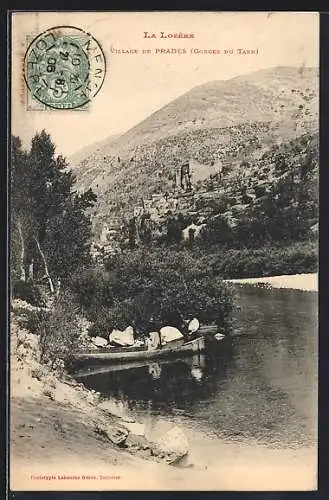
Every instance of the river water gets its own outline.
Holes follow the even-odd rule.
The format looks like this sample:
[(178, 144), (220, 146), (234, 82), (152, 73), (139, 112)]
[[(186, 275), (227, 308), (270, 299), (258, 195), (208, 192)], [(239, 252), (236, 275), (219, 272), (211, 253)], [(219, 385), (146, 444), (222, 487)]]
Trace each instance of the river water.
[[(147, 365), (132, 369), (115, 372), (92, 373), (81, 379), (87, 387), (100, 392), (102, 396), (114, 399), (118, 410), (132, 415), (140, 422), (145, 423), (146, 436), (154, 440), (174, 425), (180, 426), (188, 438), (190, 448), (189, 461), (195, 468), (216, 470), (225, 463), (229, 475), (236, 475), (235, 471), (244, 471), (245, 481), (231, 480), (234, 489), (280, 489), (280, 485), (287, 484), (282, 489), (308, 489), (315, 488), (316, 474), (317, 422), (317, 293), (285, 289), (268, 289), (245, 285), (235, 286), (239, 310), (235, 312), (233, 336), (223, 341), (208, 340), (204, 355), (168, 363)], [(252, 480), (254, 474), (254, 483), (265, 487), (256, 488)]]

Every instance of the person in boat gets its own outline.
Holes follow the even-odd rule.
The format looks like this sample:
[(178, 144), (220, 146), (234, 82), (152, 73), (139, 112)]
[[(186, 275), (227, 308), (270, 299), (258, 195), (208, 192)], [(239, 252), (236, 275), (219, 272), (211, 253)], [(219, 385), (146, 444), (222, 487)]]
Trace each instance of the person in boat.
[(218, 313), (216, 321), (216, 325), (218, 329), (218, 333), (225, 336), (230, 334), (228, 333), (230, 333), (228, 328), (226, 327), (225, 322), (224, 314), (222, 310), (221, 309)]
[(145, 340), (146, 345), (148, 349), (149, 350), (153, 350), (158, 349), (162, 347), (162, 342), (160, 330), (161, 329), (161, 325), (160, 320), (155, 317), (152, 314), (149, 320), (148, 328), (150, 332), (147, 336)]
[(188, 320), (183, 320), (183, 325), (182, 323), (181, 331), (187, 341), (193, 340), (194, 339), (198, 337), (198, 331), (200, 327), (200, 324), (197, 318), (193, 318)]
[(146, 338), (146, 344), (147, 348), (149, 351), (153, 351), (161, 348), (162, 345), (161, 340), (161, 336), (159, 332), (157, 331), (153, 331), (149, 333), (149, 334)]

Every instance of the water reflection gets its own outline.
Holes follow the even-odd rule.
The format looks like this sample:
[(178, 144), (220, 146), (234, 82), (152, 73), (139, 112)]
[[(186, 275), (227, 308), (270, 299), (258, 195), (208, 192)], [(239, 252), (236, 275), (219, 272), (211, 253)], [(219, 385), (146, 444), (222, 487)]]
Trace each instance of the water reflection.
[(83, 378), (85, 384), (105, 395), (121, 399), (132, 410), (149, 418), (162, 415), (178, 423), (182, 421), (194, 429), (208, 430), (212, 435), (224, 440), (263, 444), (272, 447), (297, 447), (308, 446), (316, 441), (317, 371), (316, 294), (289, 290), (270, 290), (246, 287), (238, 290), (238, 300), (241, 307), (235, 318), (235, 334), (231, 339), (207, 341), (205, 354), (170, 362), (153, 363), (131, 369), (106, 373), (96, 373)]
[(161, 367), (159, 363), (153, 363), (149, 365), (148, 369), (149, 373), (153, 379), (159, 379), (161, 376), (161, 371), (162, 371)]

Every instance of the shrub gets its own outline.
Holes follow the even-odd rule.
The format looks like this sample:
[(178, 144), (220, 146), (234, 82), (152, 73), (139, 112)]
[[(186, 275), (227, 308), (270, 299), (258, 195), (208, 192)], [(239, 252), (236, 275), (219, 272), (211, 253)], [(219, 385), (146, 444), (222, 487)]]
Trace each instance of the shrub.
[(12, 285), (12, 294), (13, 298), (18, 298), (27, 302), (35, 306), (42, 307), (46, 305), (45, 295), (39, 286), (31, 282), (27, 282), (19, 280), (13, 280)]
[(37, 332), (40, 336), (39, 340), (41, 357), (41, 362), (48, 363), (53, 367), (57, 365), (60, 360), (67, 362), (70, 360), (72, 351), (78, 346), (79, 326), (77, 316), (79, 309), (75, 302), (71, 293), (64, 290), (56, 299), (52, 311), (47, 315), (41, 318), (38, 325)]
[(233, 307), (232, 291), (217, 277), (212, 277), (212, 270), (202, 265), (194, 255), (185, 250), (179, 251), (173, 251), (169, 249), (156, 249), (151, 251), (138, 250), (117, 255), (109, 265), (109, 273), (103, 273), (103, 277), (91, 286), (87, 282), (84, 290), (80, 289), (80, 293), (84, 294), (88, 290), (93, 289), (98, 301), (87, 309), (89, 318), (94, 324), (89, 334), (107, 336), (113, 328), (124, 328), (131, 324), (139, 335), (145, 333), (156, 327), (167, 325), (181, 327), (183, 319), (195, 316), (205, 323), (216, 322), (222, 326), (228, 325)]
[(303, 242), (294, 244), (285, 248), (267, 246), (257, 249), (245, 249), (241, 250), (235, 249), (225, 250), (221, 250), (211, 255), (204, 256), (202, 260), (208, 260), (212, 262), (214, 273), (217, 275), (227, 279), (240, 278), (245, 278), (280, 275), (285, 274), (295, 274), (316, 272), (318, 259), (317, 252), (317, 247), (315, 242)]

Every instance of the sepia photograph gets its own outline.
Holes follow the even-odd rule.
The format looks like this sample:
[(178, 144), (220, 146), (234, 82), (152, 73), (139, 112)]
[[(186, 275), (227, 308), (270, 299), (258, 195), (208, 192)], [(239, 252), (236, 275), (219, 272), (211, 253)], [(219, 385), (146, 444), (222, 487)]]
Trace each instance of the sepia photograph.
[(318, 489), (318, 226), (319, 166), (319, 14), (310, 12), (108, 12), (13, 11), (9, 14), (11, 87), (8, 176), (10, 180), (9, 395), (10, 491), (309, 491)]

